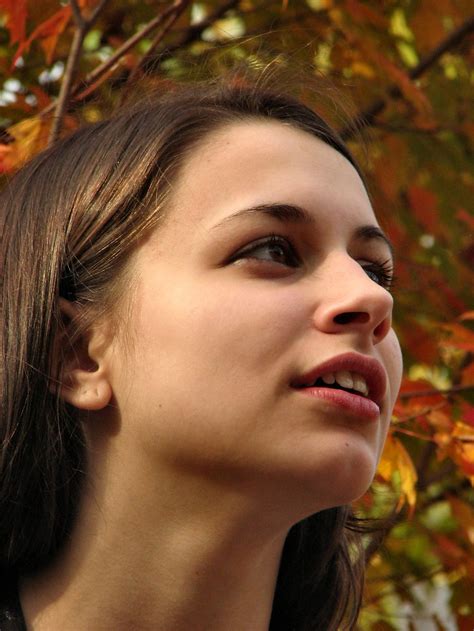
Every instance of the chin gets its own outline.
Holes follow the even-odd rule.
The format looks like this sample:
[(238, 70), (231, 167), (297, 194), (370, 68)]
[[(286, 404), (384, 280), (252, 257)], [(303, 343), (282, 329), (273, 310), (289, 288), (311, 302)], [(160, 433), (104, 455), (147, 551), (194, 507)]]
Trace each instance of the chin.
[[(377, 459), (373, 451), (366, 442), (357, 441), (355, 445), (346, 440), (343, 447), (338, 449), (331, 454), (326, 452), (323, 458), (313, 459), (312, 463), (308, 462), (308, 466), (304, 474), (307, 497), (312, 505), (311, 509), (321, 510), (350, 503), (361, 497), (371, 485), (376, 471)], [(314, 506), (316, 501), (319, 506)]]

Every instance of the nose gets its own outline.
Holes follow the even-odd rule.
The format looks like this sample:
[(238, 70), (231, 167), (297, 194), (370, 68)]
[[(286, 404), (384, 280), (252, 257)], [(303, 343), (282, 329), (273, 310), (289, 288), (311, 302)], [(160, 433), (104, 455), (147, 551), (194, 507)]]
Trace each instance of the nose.
[(393, 299), (390, 293), (383, 287), (370, 278), (358, 262), (347, 256), (344, 265), (332, 263), (328, 274), (320, 269), (319, 279), (325, 279), (318, 289), (319, 298), (313, 317), (316, 328), (327, 333), (339, 333), (354, 332), (367, 338), (374, 344), (380, 343), (390, 331), (392, 317)]

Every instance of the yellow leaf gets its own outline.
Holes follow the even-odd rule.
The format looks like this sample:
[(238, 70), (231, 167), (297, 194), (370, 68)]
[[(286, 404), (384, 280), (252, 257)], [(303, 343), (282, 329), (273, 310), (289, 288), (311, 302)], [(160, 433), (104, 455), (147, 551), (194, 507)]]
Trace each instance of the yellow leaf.
[(10, 171), (20, 167), (25, 162), (41, 149), (45, 138), (43, 131), (45, 131), (43, 127), (42, 120), (39, 116), (33, 116), (22, 121), (8, 128), (8, 133), (15, 141), (7, 146), (8, 151), (3, 152), (0, 156), (1, 161), (0, 170), (6, 171)]
[(367, 78), (371, 79), (375, 77), (375, 72), (371, 66), (363, 62), (358, 61), (354, 61), (351, 66), (353, 73)]
[(401, 494), (397, 509), (400, 509), (405, 500), (412, 510), (416, 502), (416, 489), (417, 475), (416, 470), (410, 456), (401, 442), (396, 438), (390, 435), (387, 440), (385, 446), (378, 468), (378, 473), (386, 482), (391, 482), (395, 472), (399, 473)]

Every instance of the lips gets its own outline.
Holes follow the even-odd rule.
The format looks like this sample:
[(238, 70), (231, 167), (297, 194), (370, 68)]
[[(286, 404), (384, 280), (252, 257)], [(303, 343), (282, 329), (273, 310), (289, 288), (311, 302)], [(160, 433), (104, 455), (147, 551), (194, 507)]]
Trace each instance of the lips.
[(363, 398), (368, 398), (377, 404), (380, 409), (386, 390), (387, 382), (386, 373), (380, 362), (374, 358), (355, 353), (345, 353), (324, 362), (298, 377), (291, 382), (291, 386), (298, 389), (309, 387), (309, 384), (313, 384), (321, 377), (330, 373), (335, 373), (339, 371), (346, 371), (359, 374), (365, 379), (368, 390), (368, 395)]

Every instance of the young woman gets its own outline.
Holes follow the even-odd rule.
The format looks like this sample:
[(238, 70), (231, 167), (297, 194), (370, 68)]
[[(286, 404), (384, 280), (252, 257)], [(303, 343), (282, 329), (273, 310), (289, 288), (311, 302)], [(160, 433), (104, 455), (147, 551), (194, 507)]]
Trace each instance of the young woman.
[(0, 628), (39, 631), (198, 631), (331, 630), (354, 626), (360, 604), (363, 564), (356, 521), (347, 505), (368, 489), (380, 456), (401, 379), (401, 352), (391, 325), (392, 251), (378, 225), (356, 164), (340, 138), (317, 114), (289, 96), (223, 82), (215, 85), (185, 87), (76, 132), (30, 162), (7, 186), (2, 196), (2, 381), (1, 394), (0, 527), (3, 610)]

